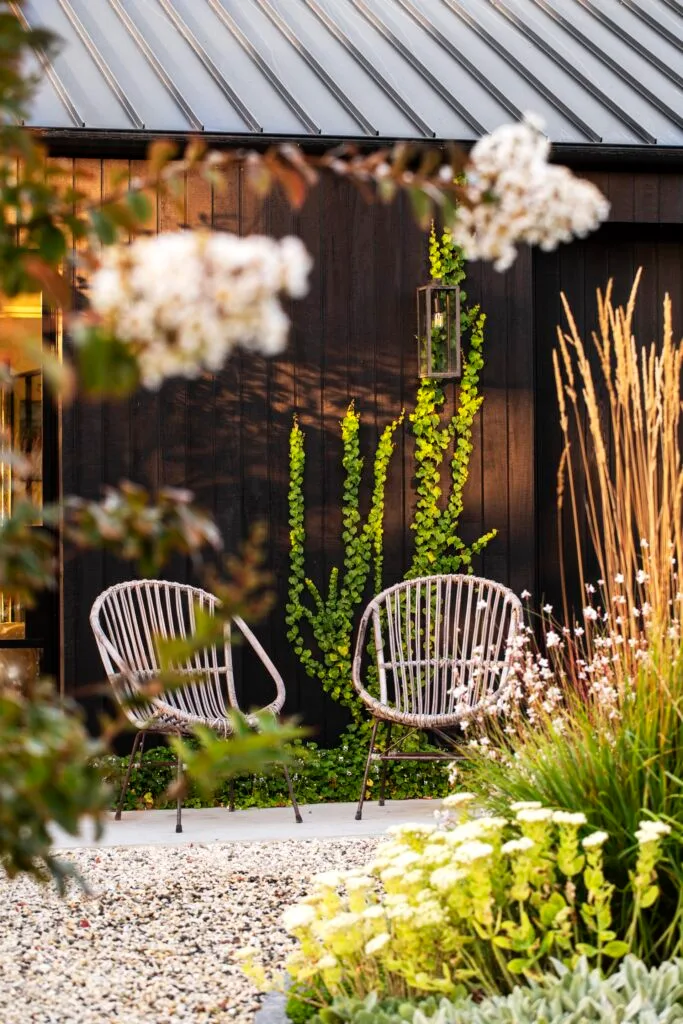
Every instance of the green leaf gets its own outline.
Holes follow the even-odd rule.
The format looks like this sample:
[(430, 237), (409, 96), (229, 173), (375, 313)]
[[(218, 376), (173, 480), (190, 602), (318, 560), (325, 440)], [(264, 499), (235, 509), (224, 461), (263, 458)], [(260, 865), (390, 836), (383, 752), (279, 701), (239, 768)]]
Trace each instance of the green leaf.
[(91, 222), (96, 235), (103, 245), (111, 245), (115, 243), (117, 239), (117, 231), (116, 226), (112, 219), (102, 211), (98, 210), (91, 211)]
[(52, 265), (57, 265), (64, 257), (66, 253), (66, 242), (65, 237), (61, 230), (51, 223), (43, 226), (38, 233), (38, 243), (40, 254), (44, 260)]
[(617, 959), (626, 956), (630, 949), (629, 945), (627, 942), (620, 940), (612, 940), (602, 947), (601, 952), (605, 955), (613, 959)]
[(143, 226), (150, 220), (153, 210), (152, 204), (148, 196), (142, 192), (130, 192), (126, 198), (127, 203), (138, 222)]
[(100, 328), (90, 328), (83, 342), (75, 349), (81, 381), (85, 392), (90, 396), (121, 398), (128, 396), (138, 387), (140, 379), (139, 367), (131, 347)]

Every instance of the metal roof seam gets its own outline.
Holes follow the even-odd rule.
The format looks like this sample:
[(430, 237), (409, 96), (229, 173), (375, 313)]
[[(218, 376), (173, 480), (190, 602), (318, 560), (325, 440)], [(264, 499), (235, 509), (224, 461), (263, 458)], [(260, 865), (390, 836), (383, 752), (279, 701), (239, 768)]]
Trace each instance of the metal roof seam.
[(390, 85), (365, 56), (354, 44), (345, 33), (327, 14), (315, 0), (301, 0), (323, 25), (375, 82), (378, 86), (396, 105), (415, 126), (427, 137), (435, 137), (436, 133), (420, 116), (410, 105), (401, 94)]
[(638, 53), (647, 61), (680, 88), (683, 88), (683, 77), (679, 75), (665, 62), (661, 60), (637, 39), (595, 5), (593, 0), (576, 0), (586, 11), (590, 16), (604, 24), (610, 31), (628, 46)]
[(157, 76), (190, 124), (196, 130), (203, 131), (205, 127), (147, 43), (143, 36), (119, 0), (109, 0), (110, 5), (129, 34)]
[[(630, 10), (639, 18), (661, 36), (675, 46), (680, 48), (681, 44), (681, 39), (677, 37), (653, 17), (631, 0), (620, 0), (618, 1)], [(669, 3), (670, 9), (675, 10)], [(675, 12), (680, 14), (681, 12)]]
[(235, 21), (218, 0), (206, 0), (219, 20), (233, 36), (254, 64), (273, 86), (290, 109), (302, 122), (311, 134), (321, 134), (321, 129), (285, 86), (261, 56), (257, 49), (245, 35)]
[(245, 103), (227, 81), (185, 21), (170, 0), (157, 0), (182, 37), (192, 50), (197, 58), (221, 91), (252, 131), (259, 133), (263, 133), (263, 128)]
[[(594, 142), (601, 142), (601, 137), (590, 125), (577, 115), (573, 109), (566, 104), (549, 88), (494, 37), (469, 13), (449, 0), (441, 0), (442, 3), (474, 31), (490, 46), (560, 113), (565, 117), (589, 139)], [(496, 0), (490, 0), (494, 7), (498, 9)]]
[[(75, 127), (86, 127), (85, 122), (77, 109), (66, 88), (62, 82), (47, 54), (42, 48), (36, 48), (34, 52), (57, 95), (64, 106), (71, 120)], [(10, 8), (15, 16), (20, 22), (24, 28), (30, 30), (32, 27), (23, 9), (16, 3), (10, 1)]]
[[(502, 0), (489, 0), (493, 7), (516, 28), (523, 35), (533, 42), (537, 48), (551, 57), (553, 61), (575, 80), (583, 89), (614, 114), (621, 122), (632, 130), (642, 141), (652, 144), (656, 143), (656, 137), (645, 129), (602, 90), (589, 79), (578, 71), (576, 67), (515, 14), (504, 6)], [(452, 0), (441, 0), (450, 4)]]
[(547, 0), (531, 0), (535, 4), (565, 30), (569, 33), (583, 46), (623, 80), (631, 88), (637, 92), (663, 114), (679, 127), (683, 128), (683, 117), (671, 108), (654, 93), (630, 74), (615, 60), (605, 53), (576, 27), (548, 4)]
[(370, 10), (365, 0), (350, 0), (356, 8), (398, 51), (404, 58), (453, 110), (457, 112), (476, 133), (485, 134), (486, 130), (481, 124), (448, 90), (438, 78), (415, 56), (374, 12)]
[(257, 5), (317, 76), (327, 87), (336, 99), (361, 127), (370, 135), (379, 136), (379, 131), (348, 98), (323, 67), (303, 44), (297, 40), (289, 26), (272, 6), (269, 0), (253, 0)]
[(136, 128), (145, 128), (144, 121), (137, 112), (97, 46), (70, 3), (70, 0), (58, 0), (59, 5), (89, 53), (107, 83), (112, 90), (127, 115)]
[(482, 73), (458, 48), (427, 20), (423, 13), (408, 0), (395, 0), (431, 37), (455, 60), (509, 113), (518, 120), (522, 118), (522, 111), (514, 105), (511, 100), (485, 77)]

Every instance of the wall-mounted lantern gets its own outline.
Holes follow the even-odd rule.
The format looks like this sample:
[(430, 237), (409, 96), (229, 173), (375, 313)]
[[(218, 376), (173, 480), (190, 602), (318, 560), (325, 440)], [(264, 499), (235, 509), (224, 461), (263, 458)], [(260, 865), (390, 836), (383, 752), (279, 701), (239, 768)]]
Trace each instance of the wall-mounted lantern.
[(461, 331), (460, 290), (457, 285), (447, 285), (438, 280), (433, 280), (428, 284), (417, 288), (417, 326), (419, 374), (421, 378), (453, 379), (461, 377)]

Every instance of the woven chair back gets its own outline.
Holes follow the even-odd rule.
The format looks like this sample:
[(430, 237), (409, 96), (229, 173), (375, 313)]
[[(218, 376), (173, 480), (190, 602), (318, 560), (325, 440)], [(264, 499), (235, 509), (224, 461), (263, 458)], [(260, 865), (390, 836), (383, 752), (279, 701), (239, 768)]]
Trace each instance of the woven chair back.
[(505, 682), (509, 667), (509, 644), (521, 625), (522, 613), (521, 603), (512, 591), (492, 581), (469, 575), (449, 575), (422, 578), (399, 584), (385, 591), (372, 601), (366, 613), (372, 617), (379, 684), (379, 703), (415, 721), (444, 716), (450, 719), (462, 718), (487, 704)]
[[(154, 678), (160, 668), (158, 639), (190, 638), (196, 631), (198, 609), (212, 616), (218, 599), (201, 589), (182, 584), (163, 581), (134, 581), (113, 586), (98, 597), (93, 606), (90, 619), (102, 660), (116, 696), (136, 723), (152, 714), (151, 706), (130, 708), (130, 701), (141, 683)], [(171, 665), (172, 670), (188, 680), (187, 684), (165, 690), (163, 700), (170, 706), (186, 713), (208, 719), (224, 716), (228, 706), (237, 707), (228, 625), (223, 642), (208, 647)]]

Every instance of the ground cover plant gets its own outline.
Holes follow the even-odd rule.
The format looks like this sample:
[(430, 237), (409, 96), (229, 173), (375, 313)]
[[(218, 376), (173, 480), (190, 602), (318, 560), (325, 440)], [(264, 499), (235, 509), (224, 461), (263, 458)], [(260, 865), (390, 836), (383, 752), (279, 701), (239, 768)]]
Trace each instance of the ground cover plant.
[[(352, 723), (345, 731), (342, 740), (334, 747), (326, 749), (313, 742), (292, 746), (290, 771), (301, 804), (357, 801), (363, 777), (367, 753), (367, 733)], [(136, 810), (176, 806), (168, 790), (175, 777), (175, 766), (169, 763), (167, 747), (162, 746), (144, 751), (141, 762), (134, 770), (125, 797), (124, 810)], [(438, 798), (446, 795), (449, 788), (448, 774), (440, 762), (389, 762), (386, 781), (386, 799)], [(237, 808), (284, 806), (290, 801), (282, 772), (274, 771), (267, 774), (257, 770), (256, 774), (239, 776), (233, 780), (235, 804)], [(98, 769), (110, 787), (108, 806), (115, 807), (129, 758), (109, 754), (98, 759)], [(230, 784), (224, 780), (208, 794), (204, 794), (190, 779), (184, 803), (185, 807), (230, 806)], [(379, 763), (370, 767), (369, 791), (379, 787)]]
[(530, 986), (516, 987), (510, 995), (488, 997), (478, 1001), (468, 998), (453, 1002), (432, 997), (415, 1005), (399, 999), (379, 1000), (374, 993), (364, 1000), (342, 1000), (312, 1017), (312, 1024), (539, 1024), (626, 1024), (630, 1022), (642, 1024), (675, 1024), (683, 1020), (683, 961), (677, 960), (649, 969), (634, 957), (628, 957), (614, 974), (606, 978), (596, 969), (591, 970), (586, 960), (581, 960), (572, 970), (556, 964), (555, 970)]

